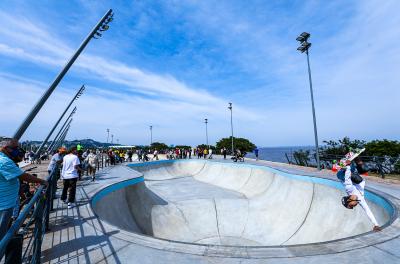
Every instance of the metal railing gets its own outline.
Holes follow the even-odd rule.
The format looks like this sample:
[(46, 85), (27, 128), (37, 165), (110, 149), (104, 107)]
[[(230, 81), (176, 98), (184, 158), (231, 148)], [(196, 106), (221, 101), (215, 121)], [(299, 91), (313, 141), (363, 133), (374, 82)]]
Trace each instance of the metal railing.
[[(32, 197), (27, 204), (24, 205), (19, 215), (0, 242), (0, 261), (4, 261), (5, 264), (34, 263), (40, 263), (41, 255), (41, 249), (42, 241), (46, 231), (50, 231), (49, 226), (50, 212), (54, 209), (53, 204), (56, 197), (57, 182), (60, 177), (60, 170), (58, 164), (47, 178), (48, 186), (39, 186)], [(97, 165), (97, 171), (111, 165), (107, 154), (101, 152)]]
[[(400, 161), (400, 156), (396, 157), (384, 156), (360, 156), (363, 161), (365, 165), (370, 171), (378, 173), (384, 179), (386, 174), (399, 173)], [(294, 164), (302, 166), (308, 166), (315, 167), (316, 161), (316, 153), (309, 153), (308, 156), (300, 155), (294, 155), (294, 153), (285, 153), (285, 156), (289, 164)], [(321, 167), (327, 169), (332, 168), (333, 164), (333, 159), (338, 161), (344, 157), (341, 155), (336, 155), (324, 154), (319, 157), (320, 159)]]
[(53, 202), (55, 195), (57, 185), (57, 181), (59, 177), (59, 169), (57, 165), (47, 178), (48, 183), (48, 187), (43, 186), (39, 186), (30, 200), (22, 209), (19, 215), (3, 238), (0, 242), (0, 259), (4, 258), (4, 263), (8, 264), (29, 263), (40, 263), (42, 240), (46, 230), (49, 228), (49, 218), (50, 212), (53, 208)]

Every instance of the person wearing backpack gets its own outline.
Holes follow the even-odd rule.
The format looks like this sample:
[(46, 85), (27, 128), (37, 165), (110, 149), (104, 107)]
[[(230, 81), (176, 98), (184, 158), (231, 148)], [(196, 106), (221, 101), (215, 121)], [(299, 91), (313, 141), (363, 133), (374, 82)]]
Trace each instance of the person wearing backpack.
[(377, 221), (369, 207), (364, 196), (365, 180), (359, 175), (365, 173), (365, 168), (362, 167), (361, 159), (356, 159), (354, 165), (351, 160), (346, 160), (345, 164), (345, 168), (341, 168), (337, 173), (337, 177), (342, 183), (345, 189), (347, 196), (342, 197), (342, 205), (349, 209), (352, 209), (359, 204), (363, 209), (366, 213), (369, 219), (373, 224), (373, 231), (381, 231), (381, 227), (379, 226)]

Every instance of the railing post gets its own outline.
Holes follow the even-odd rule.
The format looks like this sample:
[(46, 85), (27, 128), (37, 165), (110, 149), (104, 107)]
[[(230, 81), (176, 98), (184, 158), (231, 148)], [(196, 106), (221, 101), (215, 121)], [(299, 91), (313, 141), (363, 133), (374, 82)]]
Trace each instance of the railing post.
[(56, 170), (49, 184), (53, 185), (52, 186), (51, 209), (52, 210), (54, 210), (54, 200), (56, 196), (57, 184), (57, 182), (59, 178), (60, 171), (58, 167), (57, 165)]
[(34, 263), (40, 263), (41, 253), (41, 249), (43, 233), (43, 223), (44, 211), (44, 207), (45, 201), (44, 203), (41, 196), (38, 200), (37, 205), (37, 212), (35, 216), (35, 227), (34, 234), (36, 234), (36, 238), (34, 238), (33, 256), (31, 257), (35, 260)]
[(54, 176), (54, 170), (50, 179), (48, 187), (46, 191), (45, 202), (44, 200), (45, 208), (44, 214), (45, 220), (45, 227), (46, 231), (50, 230), (49, 227), (49, 221), (50, 211), (52, 207), (52, 203), (53, 199), (52, 194), (52, 189), (53, 183), (52, 185), (52, 180)]
[(10, 241), (6, 248), (4, 264), (18, 264), (22, 263), (22, 257), (23, 239), (23, 235), (21, 234), (16, 234)]

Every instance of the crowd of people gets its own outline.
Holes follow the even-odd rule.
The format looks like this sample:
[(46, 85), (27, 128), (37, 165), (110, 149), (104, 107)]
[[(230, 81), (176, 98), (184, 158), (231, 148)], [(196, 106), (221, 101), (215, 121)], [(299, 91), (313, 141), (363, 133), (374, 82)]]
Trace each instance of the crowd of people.
[[(75, 205), (76, 187), (78, 181), (82, 179), (85, 174), (90, 177), (91, 181), (96, 181), (96, 170), (101, 166), (114, 165), (125, 162), (143, 162), (159, 160), (159, 154), (165, 154), (167, 159), (190, 159), (194, 158), (201, 159), (212, 159), (216, 149), (206, 147), (188, 148), (178, 147), (165, 150), (150, 149), (146, 148), (124, 149), (120, 148), (100, 149), (93, 148), (85, 149), (79, 144), (68, 149), (61, 147), (51, 155), (46, 152), (38, 158), (33, 151), (26, 151), (20, 147), (19, 142), (13, 139), (5, 139), (0, 142), (0, 190), (4, 195), (0, 195), (0, 239), (4, 236), (13, 219), (16, 219), (23, 205), (27, 203), (39, 185), (48, 185), (48, 182), (39, 178), (34, 174), (30, 174), (19, 167), (19, 163), (23, 161), (33, 164), (35, 163), (39, 164), (38, 160), (50, 160), (47, 170), (49, 174), (56, 170), (63, 183), (61, 199), (70, 209)], [(240, 150), (236, 150), (234, 157), (236, 162), (242, 156)], [(228, 151), (224, 148), (218, 152), (226, 159)]]

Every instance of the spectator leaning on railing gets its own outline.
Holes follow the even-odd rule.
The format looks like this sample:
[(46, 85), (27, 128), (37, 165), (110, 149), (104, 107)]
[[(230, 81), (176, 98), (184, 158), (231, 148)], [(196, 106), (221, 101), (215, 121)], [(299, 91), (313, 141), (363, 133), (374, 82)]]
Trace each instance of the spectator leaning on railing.
[(45, 185), (49, 184), (47, 182), (23, 171), (16, 164), (21, 157), (22, 150), (19, 146), (18, 141), (14, 139), (8, 139), (0, 142), (0, 240), (3, 238), (7, 231), (12, 215), (13, 209), (16, 205), (16, 201), (19, 194), (19, 180), (34, 183), (39, 183)]

